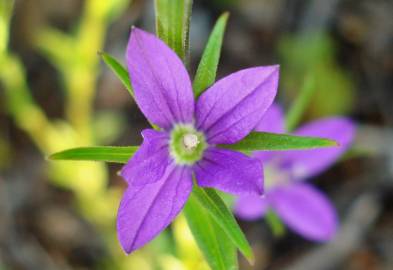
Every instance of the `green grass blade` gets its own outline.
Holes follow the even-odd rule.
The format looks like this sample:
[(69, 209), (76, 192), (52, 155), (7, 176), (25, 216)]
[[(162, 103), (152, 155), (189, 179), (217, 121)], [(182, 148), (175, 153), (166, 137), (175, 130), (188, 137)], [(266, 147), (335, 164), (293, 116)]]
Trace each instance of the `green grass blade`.
[(48, 159), (55, 160), (71, 160), (100, 161), (116, 163), (126, 163), (132, 156), (136, 152), (138, 148), (137, 146), (120, 147), (112, 146), (99, 146), (95, 147), (82, 147), (69, 149), (59, 152), (52, 154)]
[(184, 212), (191, 231), (197, 243), (210, 267), (214, 270), (219, 270), (238, 269), (237, 264), (237, 255), (236, 248), (226, 234), (217, 223), (200, 203), (193, 193), (192, 193), (184, 209)]
[(228, 145), (220, 145), (220, 147), (236, 150), (244, 152), (250, 152), (260, 150), (268, 150), (272, 151), (279, 150), (301, 150), (321, 148), (338, 146), (337, 142), (329, 139), (313, 137), (307, 137), (284, 134), (279, 134), (263, 132), (252, 132), (242, 140), (234, 144)]
[(215, 79), (221, 51), (224, 34), (229, 14), (230, 13), (225, 12), (220, 16), (215, 25), (211, 33), (197, 70), (193, 84), (193, 88), (195, 96), (197, 97), (205, 90), (214, 83)]
[(200, 204), (203, 205), (216, 222), (220, 225), (222, 229), (232, 241), (233, 243), (248, 260), (252, 264), (254, 260), (253, 252), (246, 238), (235, 219), (232, 213), (225, 204), (216, 192), (212, 189), (195, 187), (193, 193), (193, 194)]
[(105, 63), (115, 74), (120, 80), (124, 86), (128, 91), (133, 98), (134, 96), (134, 92), (132, 87), (127, 69), (120, 64), (115, 58), (108, 54), (104, 52), (101, 52), (100, 55)]

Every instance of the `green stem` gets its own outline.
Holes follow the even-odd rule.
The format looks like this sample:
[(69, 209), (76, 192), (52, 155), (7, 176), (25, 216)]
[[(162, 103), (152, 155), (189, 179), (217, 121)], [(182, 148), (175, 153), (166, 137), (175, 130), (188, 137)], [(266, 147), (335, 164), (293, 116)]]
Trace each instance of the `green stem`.
[(265, 219), (267, 223), (271, 229), (274, 236), (279, 237), (283, 236), (285, 233), (285, 227), (280, 219), (273, 211), (270, 210), (266, 213), (265, 218)]

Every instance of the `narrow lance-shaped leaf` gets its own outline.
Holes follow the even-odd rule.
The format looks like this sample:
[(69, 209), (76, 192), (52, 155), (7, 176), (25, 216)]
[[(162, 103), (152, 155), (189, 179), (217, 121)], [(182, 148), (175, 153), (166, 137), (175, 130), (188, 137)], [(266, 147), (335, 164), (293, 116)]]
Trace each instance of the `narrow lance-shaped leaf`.
[(230, 13), (226, 12), (220, 16), (215, 25), (211, 33), (199, 64), (193, 84), (193, 88), (195, 96), (197, 97), (205, 90), (214, 83), (215, 79), (221, 51), (224, 34), (229, 14)]
[(192, 0), (155, 0), (156, 18), (156, 30), (158, 37), (164, 41), (169, 47), (173, 49), (184, 62), (188, 56), (189, 44), (189, 28), (192, 4)]
[(203, 189), (195, 186), (192, 194), (193, 194), (200, 204), (204, 206), (205, 208), (231, 240), (244, 256), (248, 259), (251, 264), (254, 260), (253, 252), (248, 242), (230, 210), (229, 210), (225, 204), (216, 192), (212, 189), (207, 188)]
[(108, 54), (104, 52), (101, 52), (100, 55), (105, 63), (115, 74), (117, 76), (128, 91), (133, 98), (134, 96), (134, 92), (132, 87), (131, 84), (128, 72), (125, 67), (122, 66), (115, 58)]
[(138, 148), (137, 146), (120, 147), (112, 146), (99, 146), (95, 147), (84, 147), (74, 148), (55, 153), (48, 157), (52, 160), (73, 160), (96, 161), (100, 161), (116, 163), (126, 163), (132, 156), (136, 152)]
[(194, 193), (192, 193), (184, 209), (184, 212), (187, 219), (187, 222), (194, 237), (209, 265), (214, 270), (219, 270), (238, 269), (237, 264), (237, 250), (235, 246), (224, 231), (221, 228), (213, 218), (199, 202)]
[(290, 132), (294, 130), (300, 121), (312, 97), (312, 96), (316, 89), (314, 77), (309, 75), (305, 79), (302, 87), (299, 93), (286, 116), (286, 129)]
[[(104, 61), (120, 80), (125, 87), (133, 98), (134, 98), (134, 91), (132, 87), (131, 83), (127, 69), (120, 64), (114, 57), (106, 53), (102, 52), (100, 54)], [(157, 130), (159, 129), (158, 126), (154, 125), (155, 124), (150, 123), (153, 128)]]
[(328, 147), (333, 147), (338, 146), (337, 142), (329, 139), (313, 137), (307, 137), (284, 134), (279, 134), (264, 132), (252, 132), (242, 140), (234, 144), (228, 145), (220, 145), (220, 147), (246, 152), (250, 152), (260, 150), (268, 150), (272, 151), (277, 150), (301, 150), (321, 148)]

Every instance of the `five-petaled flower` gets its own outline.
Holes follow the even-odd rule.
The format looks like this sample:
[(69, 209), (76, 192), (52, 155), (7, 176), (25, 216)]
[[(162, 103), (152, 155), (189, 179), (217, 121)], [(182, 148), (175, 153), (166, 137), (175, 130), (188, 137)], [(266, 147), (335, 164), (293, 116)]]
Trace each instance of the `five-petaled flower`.
[(276, 95), (278, 82), (278, 66), (255, 67), (236, 72), (218, 81), (204, 92), (195, 103), (190, 78), (182, 62), (170, 48), (152, 34), (134, 28), (131, 33), (126, 55), (129, 74), (134, 89), (136, 102), (149, 121), (162, 129), (158, 130), (149, 129), (142, 131), (143, 143), (131, 160), (123, 167), (121, 174), (127, 182), (128, 186), (119, 208), (117, 225), (118, 235), (123, 249), (129, 253), (142, 246), (166, 228), (182, 209), (192, 190), (193, 176), (200, 187), (212, 187), (237, 195), (261, 195), (263, 191), (263, 177), (262, 166), (258, 160), (238, 152), (217, 147), (221, 144), (232, 144), (242, 139), (252, 131), (272, 103)]
[[(335, 209), (327, 198), (319, 191), (303, 181), (325, 170), (335, 162), (348, 148), (353, 140), (355, 132), (354, 124), (349, 119), (341, 117), (331, 117), (314, 121), (305, 125), (293, 133), (301, 136), (312, 136), (329, 138), (338, 142), (340, 146), (334, 148), (296, 151), (276, 152), (261, 151), (255, 152), (253, 156), (259, 159), (264, 164), (265, 180), (265, 193), (263, 197), (257, 195), (241, 196), (235, 204), (234, 209), (237, 216), (246, 220), (255, 220), (264, 215), (269, 208), (276, 212), (291, 229), (308, 239), (316, 241), (327, 241), (335, 235), (338, 223)], [(256, 131), (284, 133), (284, 122), (282, 109), (274, 103), (265, 114), (262, 120), (256, 127)]]

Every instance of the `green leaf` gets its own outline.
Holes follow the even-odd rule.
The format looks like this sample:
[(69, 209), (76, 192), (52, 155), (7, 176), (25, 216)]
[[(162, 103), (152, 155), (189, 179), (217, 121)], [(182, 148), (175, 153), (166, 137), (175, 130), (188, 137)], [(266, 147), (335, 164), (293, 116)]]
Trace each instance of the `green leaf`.
[(134, 97), (134, 92), (130, 82), (129, 75), (127, 69), (120, 64), (115, 58), (108, 54), (104, 52), (99, 53), (103, 60), (108, 66), (115, 74), (126, 88), (132, 97)]
[(164, 41), (169, 47), (173, 49), (184, 62), (188, 56), (189, 52), (189, 27), (191, 14), (192, 0), (155, 0), (156, 18), (156, 30), (158, 37)]
[(232, 213), (225, 204), (219, 196), (213, 189), (205, 188), (204, 189), (200, 188), (195, 185), (193, 192), (193, 194), (200, 204), (204, 206), (205, 208), (214, 219), (221, 227), (222, 229), (228, 236), (244, 256), (248, 259), (251, 264), (254, 260), (253, 252), (247, 240), (235, 219)]
[(184, 212), (191, 231), (198, 245), (206, 259), (210, 267), (214, 270), (219, 270), (238, 269), (237, 264), (237, 255), (236, 248), (226, 234), (208, 212), (199, 202), (194, 193), (192, 193), (184, 209)]
[(258, 150), (293, 150), (312, 149), (338, 146), (337, 142), (329, 139), (313, 137), (307, 137), (284, 134), (279, 134), (263, 132), (252, 132), (242, 140), (234, 144), (228, 145), (220, 145), (220, 147), (241, 151), (246, 153)]
[(290, 131), (294, 130), (300, 121), (314, 93), (316, 88), (315, 81), (314, 77), (309, 75), (305, 79), (302, 88), (300, 89), (300, 93), (294, 102), (286, 116), (286, 125), (287, 131), (292, 132)]
[(217, 21), (211, 33), (199, 64), (193, 84), (193, 88), (195, 96), (197, 97), (205, 90), (214, 83), (216, 76), (217, 69), (221, 51), (224, 34), (229, 14), (228, 12), (224, 12)]
[(96, 161), (100, 161), (116, 163), (126, 163), (137, 150), (139, 148), (136, 146), (121, 147), (111, 146), (99, 146), (95, 147), (86, 147), (74, 148), (55, 153), (48, 157), (52, 160), (79, 160)]

